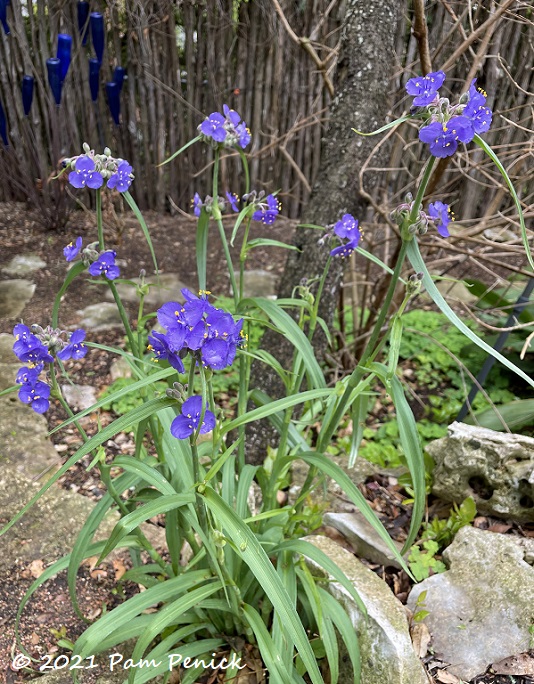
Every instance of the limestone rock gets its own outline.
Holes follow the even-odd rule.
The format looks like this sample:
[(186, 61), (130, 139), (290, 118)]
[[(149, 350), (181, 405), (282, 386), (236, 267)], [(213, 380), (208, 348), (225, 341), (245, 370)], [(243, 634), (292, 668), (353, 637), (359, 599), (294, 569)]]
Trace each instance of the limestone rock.
[(28, 275), (47, 266), (47, 264), (37, 255), (35, 254), (25, 254), (23, 255), (15, 255), (10, 261), (7, 266), (3, 267), (2, 271), (7, 274), (13, 276)]
[[(78, 533), (94, 505), (89, 499), (53, 486), (29, 511), (2, 536), (2, 553), (0, 557), (0, 573), (18, 563), (24, 563), (43, 558), (56, 559), (71, 551)], [(38, 492), (42, 485), (30, 481), (14, 467), (3, 466), (0, 472), (0, 506), (2, 522), (7, 523)], [(111, 520), (107, 525), (103, 524), (98, 538), (102, 538), (102, 532), (111, 532), (112, 526)]]
[[(328, 590), (345, 608), (359, 636), (362, 668), (361, 680), (367, 684), (426, 684), (427, 679), (422, 666), (413, 649), (409, 633), (406, 613), (402, 605), (383, 581), (351, 554), (328, 538), (317, 536), (308, 536), (305, 540), (312, 543), (326, 553), (340, 568), (353, 583), (368, 612), (367, 621), (345, 590), (335, 582), (329, 583)], [(346, 666), (341, 658), (339, 682), (344, 684), (352, 681), (350, 663)], [(315, 570), (319, 569), (317, 565), (311, 561), (306, 561)]]
[(0, 336), (0, 364), (18, 364), (18, 367), (22, 365), (12, 351), (14, 342), (15, 340), (12, 334), (2, 333)]
[(79, 327), (84, 329), (98, 331), (106, 330), (118, 327), (122, 327), (122, 322), (117, 308), (115, 303), (107, 302), (91, 305), (79, 312), (82, 317)]
[(132, 375), (132, 370), (129, 364), (124, 357), (118, 356), (111, 364), (110, 369), (110, 373), (111, 381), (113, 382), (120, 378), (130, 378)]
[[(184, 302), (184, 298), (180, 289), (187, 287), (179, 278), (177, 274), (171, 273), (165, 273), (158, 276), (148, 276), (144, 279), (148, 283), (152, 283), (149, 292), (145, 297), (144, 302), (145, 311), (155, 311), (168, 301), (173, 301)], [(122, 301), (137, 302), (138, 298), (135, 286), (125, 283), (120, 283), (116, 286)], [(106, 298), (112, 301), (113, 297), (112, 292), (106, 291)], [(140, 283), (140, 278), (134, 278), (131, 282)], [(196, 292), (195, 287), (191, 291)]]
[[(278, 278), (274, 273), (261, 269), (252, 269), (244, 272), (244, 277), (243, 288), (245, 297), (259, 297), (276, 298)], [(239, 272), (235, 272), (236, 279), (239, 279)]]
[[(372, 526), (359, 511), (356, 510), (350, 513), (327, 513), (324, 517), (324, 524), (329, 525), (341, 532), (354, 549), (357, 556), (381, 565), (401, 568), (400, 564), (389, 548), (382, 540)], [(402, 546), (396, 542), (394, 542), (400, 553)]]
[(22, 312), (27, 303), (31, 300), (37, 286), (30, 281), (25, 279), (18, 279), (16, 280), (7, 280), (0, 282), (0, 318), (17, 318)]
[(449, 435), (428, 444), (427, 451), (435, 461), (433, 493), (444, 500), (460, 503), (468, 496), (473, 496), (479, 513), (525, 522), (534, 522), (534, 439), (519, 435), (502, 433), (483, 428), (454, 422), (449, 428)]
[(488, 665), (528, 650), (531, 638), (530, 629), (533, 619), (530, 606), (534, 605), (534, 569), (525, 560), (526, 548), (508, 536), (466, 526), (460, 529), (453, 542), (444, 553), (443, 558), (449, 568), (446, 572), (432, 576), (414, 587), (409, 597), (408, 605), (413, 611), (418, 596), (423, 591), (427, 591), (424, 603), (429, 614), (424, 621), (430, 630), (434, 655), (450, 665), (448, 671), (465, 681), (469, 681), (486, 670)]
[(61, 388), (63, 395), (70, 407), (78, 411), (82, 411), (90, 407), (97, 402), (96, 392), (94, 387), (89, 385), (83, 385), (69, 384), (67, 385), (62, 385)]
[(0, 470), (4, 470), (9, 462), (20, 473), (31, 479), (42, 476), (46, 478), (58, 467), (59, 461), (56, 451), (47, 436), (48, 428), (46, 419), (19, 401), (16, 394), (12, 394), (0, 399)]

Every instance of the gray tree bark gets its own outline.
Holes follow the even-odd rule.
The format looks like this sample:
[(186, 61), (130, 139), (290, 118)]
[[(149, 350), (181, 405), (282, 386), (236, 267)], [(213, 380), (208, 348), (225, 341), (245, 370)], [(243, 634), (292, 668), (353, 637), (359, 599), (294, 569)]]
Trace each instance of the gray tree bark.
[[(396, 62), (394, 44), (400, 12), (404, 4), (403, 0), (348, 0), (335, 79), (335, 96), (332, 103), (329, 126), (322, 143), (321, 167), (308, 205), (303, 214), (301, 222), (327, 226), (334, 223), (345, 213), (350, 213), (361, 220), (365, 213), (367, 203), (359, 194), (358, 173), (377, 141), (356, 135), (351, 128), (369, 132), (383, 125), (389, 106), (390, 82)], [(322, 276), (329, 249), (318, 244), (318, 230), (298, 228), (293, 242), (301, 251), (290, 251), (279, 289), (279, 297), (288, 297), (303, 278), (311, 279)], [(246, 459), (249, 463), (260, 464), (265, 458), (267, 445), (276, 446), (277, 434), (268, 421), (260, 421), (251, 426), (247, 433)], [(329, 271), (321, 301), (319, 312), (330, 328), (336, 308), (343, 266), (341, 261), (335, 259)], [(264, 364), (253, 363), (250, 387), (259, 388), (273, 398), (282, 397), (284, 388), (277, 375)], [(264, 336), (262, 346), (278, 358), (286, 369), (290, 369), (293, 347), (277, 333), (268, 330)], [(324, 334), (318, 331), (314, 344), (318, 356), (325, 347)], [(366, 192), (376, 183), (371, 173), (366, 175)], [(385, 145), (380, 155), (388, 155)]]

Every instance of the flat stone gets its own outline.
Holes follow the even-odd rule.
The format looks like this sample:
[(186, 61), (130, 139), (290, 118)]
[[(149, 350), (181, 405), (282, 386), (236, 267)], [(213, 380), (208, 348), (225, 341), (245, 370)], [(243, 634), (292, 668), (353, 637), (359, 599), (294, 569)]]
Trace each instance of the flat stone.
[(47, 266), (47, 264), (37, 255), (33, 254), (25, 254), (23, 255), (17, 255), (12, 258), (8, 265), (2, 268), (3, 272), (13, 276), (19, 276), (28, 275)]
[[(304, 539), (313, 544), (327, 554), (353, 583), (367, 610), (368, 618), (364, 616), (350, 595), (337, 582), (330, 582), (324, 587), (345, 608), (358, 635), (361, 655), (361, 681), (367, 684), (427, 684), (427, 679), (422, 666), (413, 648), (409, 632), (406, 611), (385, 582), (365, 566), (353, 555), (328, 538), (319, 536), (309, 536)], [(339, 683), (344, 684), (353, 681), (350, 660), (340, 652), (340, 664)], [(314, 561), (306, 560), (307, 564), (315, 571), (322, 571)]]
[[(349, 541), (357, 556), (386, 567), (391, 566), (401, 569), (401, 565), (393, 555), (389, 548), (378, 535), (374, 528), (359, 511), (355, 510), (351, 513), (326, 513), (323, 519), (325, 524), (334, 527)], [(400, 553), (402, 545), (394, 541), (395, 545)]]
[(30, 281), (25, 279), (18, 279), (16, 280), (7, 280), (0, 282), (0, 318), (15, 318), (19, 316), (32, 297), (37, 286)]
[(70, 407), (78, 411), (82, 411), (90, 407), (97, 402), (96, 392), (94, 387), (89, 385), (69, 385), (62, 385), (61, 388), (63, 395)]
[[(34, 506), (2, 536), (2, 554), (0, 554), (0, 572), (5, 572), (14, 565), (45, 558), (54, 560), (70, 552), (78, 534), (93, 507), (91, 500), (53, 485)], [(2, 465), (0, 472), (0, 503), (1, 519), (4, 524), (14, 517), (21, 509), (41, 488), (42, 484), (32, 482), (15, 467)], [(103, 524), (98, 539), (111, 532), (113, 520)]]
[(432, 636), (432, 646), (435, 656), (451, 665), (446, 669), (464, 681), (469, 681), (483, 672), (493, 663), (529, 650), (533, 618), (530, 608), (534, 603), (534, 569), (525, 560), (527, 549), (508, 536), (466, 526), (460, 529), (453, 542), (444, 552), (443, 558), (449, 569), (445, 572), (429, 577), (412, 589), (408, 602), (409, 609), (414, 610), (418, 596), (425, 590), (424, 608), (430, 613), (424, 620)]
[(5, 364), (20, 364), (13, 352), (13, 345), (15, 340), (13, 334), (4, 333), (0, 333), (0, 363)]
[(45, 417), (36, 413), (28, 406), (19, 401), (16, 394), (13, 394), (0, 398), (0, 470), (4, 470), (8, 464), (12, 464), (16, 471), (29, 478), (49, 477), (60, 464), (56, 451), (47, 436), (48, 430), (47, 422)]
[[(159, 274), (159, 279), (155, 276), (145, 278), (145, 281), (152, 284), (149, 291), (144, 300), (144, 306), (146, 311), (155, 311), (168, 301), (176, 301), (182, 303), (185, 301), (180, 289), (187, 287), (179, 278), (177, 274), (171, 273)], [(117, 289), (122, 301), (137, 302), (139, 299), (136, 291), (136, 287), (140, 282), (140, 278), (134, 278), (135, 286), (124, 283), (118, 283)], [(106, 291), (106, 299), (113, 300), (112, 292)], [(193, 288), (193, 292), (197, 291)]]
[[(258, 269), (252, 269), (244, 272), (244, 277), (243, 288), (245, 297), (259, 297), (276, 298), (278, 282), (278, 276), (266, 270)], [(235, 275), (237, 282), (239, 278), (239, 272), (236, 272)]]
[(88, 330), (101, 331), (123, 326), (116, 304), (109, 302), (102, 302), (102, 303), (90, 305), (78, 312), (82, 317), (78, 327)]
[(113, 382), (120, 378), (130, 378), (132, 375), (132, 370), (130, 366), (126, 360), (122, 356), (118, 356), (111, 364), (109, 373), (112, 381)]
[(475, 500), (478, 513), (524, 522), (534, 522), (534, 439), (526, 436), (499, 432), (455, 422), (449, 426), (447, 436), (432, 442), (425, 447), (436, 463), (433, 473), (433, 493), (441, 499), (460, 503), (470, 495)]

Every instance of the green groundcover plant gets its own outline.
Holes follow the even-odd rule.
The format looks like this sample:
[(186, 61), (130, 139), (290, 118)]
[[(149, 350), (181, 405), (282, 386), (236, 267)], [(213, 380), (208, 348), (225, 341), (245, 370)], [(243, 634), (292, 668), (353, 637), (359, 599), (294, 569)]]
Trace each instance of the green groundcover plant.
[[(13, 351), (23, 364), (15, 382), (20, 399), (38, 413), (44, 413), (52, 400), (60, 402), (70, 417), (59, 427), (75, 424), (84, 443), (1, 532), (10, 528), (68, 468), (90, 453), (107, 491), (89, 516), (68, 556), (51, 565), (32, 585), (20, 605), (17, 622), (30, 596), (48, 579), (66, 568), (71, 601), (80, 616), (75, 578), (81, 562), (92, 555), (104, 559), (117, 548), (129, 548), (133, 567), (123, 577), (146, 588), (91, 623), (73, 646), (72, 660), (88, 663), (97, 654), (135, 640), (126, 681), (140, 684), (185, 665), (181, 681), (190, 684), (223, 661), (227, 679), (238, 675), (247, 642), (258, 647), (271, 683), (323, 682), (318, 662), (326, 658), (331, 684), (338, 682), (338, 637), (346, 644), (357, 683), (360, 676), (358, 637), (346, 613), (326, 590), (324, 576), (316, 576), (303, 559), (310, 559), (346, 590), (366, 614), (357, 589), (327, 555), (305, 539), (307, 499), (323, 475), (333, 478), (371, 524), (409, 574), (409, 569), (364, 497), (343, 470), (330, 460), (326, 452), (342, 421), (351, 416), (355, 427), (348, 450), (350, 465), (356, 460), (372, 387), (381, 382), (395, 404), (399, 441), (411, 478), (413, 513), (403, 553), (410, 549), (420, 528), (425, 505), (425, 468), (417, 426), (396, 370), (402, 341), (404, 309), (423, 287), (454, 327), (533, 386), (533, 380), (473, 333), (442, 298), (419, 253), (417, 237), (433, 226), (443, 240), (449, 235), (450, 208), (438, 199), (423, 208), (423, 199), (436, 159), (452, 155), (460, 145), (473, 141), (495, 162), (513, 196), (527, 250), (526, 231), (519, 200), (498, 158), (479, 136), (489, 129), (492, 116), (474, 82), (456, 105), (438, 94), (446, 74), (438, 72), (409, 80), (406, 91), (415, 97), (411, 114), (380, 129), (376, 134), (411, 118), (420, 121), (419, 139), (429, 146), (429, 156), (417, 188), (394, 213), (402, 243), (393, 271), (361, 247), (358, 221), (347, 213), (320, 238), (329, 256), (322, 279), (296, 296), (275, 301), (242, 295), (246, 256), (258, 246), (294, 248), (267, 238), (249, 239), (251, 221), (272, 225), (281, 209), (277, 197), (251, 191), (245, 152), (252, 136), (238, 113), (226, 106), (200, 123), (198, 135), (166, 162), (170, 163), (190, 144), (207, 144), (213, 152), (213, 195), (194, 198), (198, 292), (182, 291), (184, 302), (167, 302), (157, 312), (145, 311), (144, 299), (159, 277), (149, 231), (129, 191), (134, 171), (127, 161), (113, 157), (109, 148), (98, 154), (88, 147), (64, 164), (71, 186), (95, 193), (96, 239), (85, 247), (80, 236), (64, 248), (65, 259), (72, 264), (54, 304), (50, 326), (17, 324)], [(355, 250), (391, 274), (389, 289), (365, 351), (352, 373), (329, 388), (310, 342), (318, 325), (329, 333), (317, 310), (330, 260), (347, 256)], [(69, 361), (81, 359), (95, 346), (81, 329), (65, 333), (59, 324), (60, 304), (74, 279), (86, 273), (108, 285), (120, 312), (128, 342), (128, 351), (109, 348), (129, 363), (135, 380), (74, 416), (61, 394), (57, 374), (68, 374)], [(154, 277), (141, 273), (137, 322), (133, 328), (117, 291), (120, 275), (115, 252), (107, 247), (102, 220), (102, 193), (105, 188), (121, 193), (136, 216), (154, 258)], [(206, 260), (212, 225), (216, 228), (228, 267), (233, 297), (233, 314), (217, 306), (210, 297)], [(246, 425), (267, 417), (279, 431), (279, 444), (264, 468), (246, 464)], [(295, 350), (291, 367), (285, 368), (267, 351), (247, 348), (247, 332), (252, 323), (270, 327), (290, 340)], [(79, 423), (82, 416), (127, 396), (141, 397), (143, 401), (89, 438)], [(235, 418), (225, 420), (213, 389), (215, 376), (237, 363), (239, 386)], [(248, 384), (252, 359), (272, 367), (282, 379), (287, 395), (275, 400)], [(241, 155), (245, 192), (239, 196), (219, 189), (220, 160), (227, 150)], [(276, 498), (294, 461), (300, 458), (310, 469), (295, 502), (283, 505)], [(108, 464), (103, 445), (118, 432), (134, 425), (135, 455), (119, 455)], [(140, 524), (156, 516), (164, 516), (167, 551), (163, 556), (147, 541)], [(293, 414), (299, 405), (321, 425), (314, 448), (308, 445)], [(95, 532), (111, 508), (121, 515), (108, 539), (94, 543)], [(222, 213), (229, 208), (237, 218), (229, 241), (223, 228)], [(228, 247), (240, 240), (239, 266), (235, 270)], [(396, 288), (405, 288), (401, 307), (391, 312)], [(256, 512), (249, 496), (254, 481), (261, 494)], [(414, 272), (407, 280), (400, 278), (408, 260)], [(134, 666), (145, 659), (151, 667)]]

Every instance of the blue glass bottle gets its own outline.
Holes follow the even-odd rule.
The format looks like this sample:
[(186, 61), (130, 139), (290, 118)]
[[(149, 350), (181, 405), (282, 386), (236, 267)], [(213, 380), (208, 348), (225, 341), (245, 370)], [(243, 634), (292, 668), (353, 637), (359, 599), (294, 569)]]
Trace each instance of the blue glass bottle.
[(120, 90), (118, 84), (114, 82), (106, 82), (106, 90), (110, 112), (114, 121), (117, 126), (120, 122)]
[(124, 80), (125, 76), (125, 70), (122, 66), (118, 66), (114, 68), (113, 76), (113, 80), (117, 85), (119, 89), (119, 95), (122, 90)]
[(95, 102), (97, 101), (99, 92), (100, 68), (100, 64), (97, 58), (89, 58), (89, 82), (91, 94), (92, 101)]
[(81, 35), (82, 41), (82, 45), (86, 45), (88, 37), (89, 20), (89, 2), (85, 0), (81, 0), (77, 5), (78, 27)]
[(91, 32), (93, 45), (97, 59), (102, 63), (105, 39), (104, 26), (104, 18), (102, 14), (97, 12), (90, 13)]
[(48, 80), (56, 103), (59, 107), (61, 100), (62, 85), (61, 76), (61, 63), (60, 59), (56, 57), (47, 59), (47, 64)]
[(0, 0), (0, 21), (2, 24), (5, 34), (8, 35), (10, 34), (10, 30), (7, 21), (7, 6), (8, 2), (5, 0)]
[(34, 85), (34, 78), (28, 75), (24, 75), (22, 81), (22, 98), (24, 113), (27, 117), (30, 111), (33, 99)]
[(67, 73), (71, 62), (72, 40), (72, 36), (65, 34), (58, 34), (57, 58), (60, 60), (60, 78), (63, 83)]

